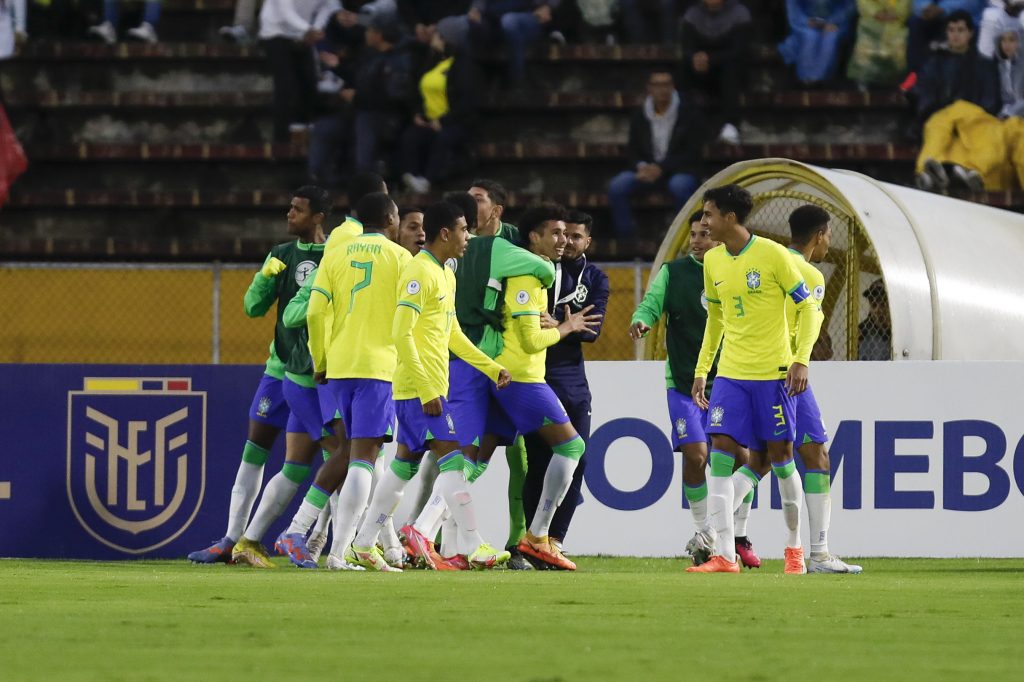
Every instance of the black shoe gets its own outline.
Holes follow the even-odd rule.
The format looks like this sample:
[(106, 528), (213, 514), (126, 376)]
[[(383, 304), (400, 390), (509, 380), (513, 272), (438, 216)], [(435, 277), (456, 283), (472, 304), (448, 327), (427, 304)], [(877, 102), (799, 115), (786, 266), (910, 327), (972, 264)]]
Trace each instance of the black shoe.
[(506, 567), (510, 570), (532, 570), (535, 568), (517, 548), (506, 548), (511, 554), (510, 558), (506, 563)]

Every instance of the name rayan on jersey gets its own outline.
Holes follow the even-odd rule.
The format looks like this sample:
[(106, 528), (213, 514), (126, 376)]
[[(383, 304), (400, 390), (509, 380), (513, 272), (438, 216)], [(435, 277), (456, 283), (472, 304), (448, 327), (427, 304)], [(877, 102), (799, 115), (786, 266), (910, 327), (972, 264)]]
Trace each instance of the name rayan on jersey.
[(373, 254), (377, 254), (381, 253), (382, 248), (380, 244), (374, 244), (354, 243), (347, 246), (346, 254), (350, 255), (357, 252), (363, 252)]

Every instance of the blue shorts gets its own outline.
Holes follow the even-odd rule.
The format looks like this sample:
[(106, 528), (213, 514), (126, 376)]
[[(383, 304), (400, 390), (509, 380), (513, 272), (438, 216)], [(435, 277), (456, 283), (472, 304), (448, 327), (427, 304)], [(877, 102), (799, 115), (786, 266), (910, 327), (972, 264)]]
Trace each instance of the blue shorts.
[(515, 441), (516, 429), (491, 395), (491, 387), (493, 383), (487, 376), (461, 359), (453, 358), (450, 362), (450, 383), (448, 403), (456, 424), (460, 447), (479, 446), (485, 434), (497, 435), (499, 444), (508, 445)]
[(408, 447), (411, 452), (416, 453), (425, 452), (431, 440), (458, 442), (454, 419), (446, 399), (441, 397), (442, 414), (438, 416), (429, 416), (424, 413), (421, 402), (418, 398), (399, 400), (395, 401), (398, 427), (397, 440)]
[(766, 441), (795, 441), (795, 399), (787, 394), (784, 380), (738, 380), (718, 376), (715, 381), (709, 407), (707, 433), (728, 435), (742, 446), (764, 453)]
[(677, 389), (669, 388), (667, 392), (668, 410), (672, 427), (672, 441), (674, 450), (679, 451), (683, 445), (707, 441), (705, 426), (707, 419), (707, 411), (700, 408), (694, 403), (691, 395), (685, 394)]
[(506, 388), (499, 390), (495, 388), (491, 389), (492, 394), (519, 433), (525, 435), (532, 433), (549, 424), (564, 424), (570, 422), (566, 411), (552, 389), (545, 383), (521, 383), (512, 381)]
[(371, 379), (330, 379), (327, 386), (333, 398), (346, 430), (346, 434), (349, 439), (383, 439), (386, 443), (393, 440), (395, 415), (391, 382)]
[(828, 435), (821, 414), (811, 387), (809, 385), (804, 392), (795, 396), (796, 406), (795, 410), (796, 446), (808, 443), (818, 443), (823, 444), (828, 441)]
[(319, 441), (323, 434), (323, 425), (317, 389), (304, 387), (286, 377), (282, 382), (283, 395), (291, 412), (288, 420), (287, 433), (307, 433), (313, 441)]
[[(327, 385), (318, 385), (317, 392), (322, 421), (325, 426), (336, 420), (341, 420), (341, 415), (340, 410), (338, 409), (335, 397), (329, 389)], [(331, 429), (326, 430), (331, 431)]]
[(254, 395), (249, 412), (249, 419), (281, 429), (286, 429), (289, 417), (289, 409), (282, 392), (282, 380), (268, 375), (264, 374)]

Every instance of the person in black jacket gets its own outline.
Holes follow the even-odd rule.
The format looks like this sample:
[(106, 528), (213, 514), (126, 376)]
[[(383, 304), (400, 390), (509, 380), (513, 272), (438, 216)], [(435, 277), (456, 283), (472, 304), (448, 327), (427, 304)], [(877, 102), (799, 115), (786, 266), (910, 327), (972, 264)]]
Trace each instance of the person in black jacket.
[(684, 102), (674, 86), (672, 75), (666, 71), (655, 71), (650, 75), (647, 86), (648, 94), (642, 107), (633, 114), (630, 124), (627, 152), (631, 168), (614, 177), (608, 187), (609, 202), (616, 233), (620, 237), (629, 237), (635, 232), (630, 206), (630, 198), (636, 191), (648, 191), (666, 187), (673, 196), (677, 212), (698, 186), (698, 171), (703, 134), (703, 124), (700, 112), (696, 107)]
[(476, 65), (466, 49), (467, 27), (456, 17), (450, 17), (439, 22), (430, 44), (437, 60), (419, 79), (419, 110), (402, 136), (400, 168), (402, 180), (409, 189), (420, 194), (429, 192), (431, 183), (440, 181), (451, 175), (460, 153), (466, 153), (471, 145), (478, 118), (478, 103), (479, 79)]

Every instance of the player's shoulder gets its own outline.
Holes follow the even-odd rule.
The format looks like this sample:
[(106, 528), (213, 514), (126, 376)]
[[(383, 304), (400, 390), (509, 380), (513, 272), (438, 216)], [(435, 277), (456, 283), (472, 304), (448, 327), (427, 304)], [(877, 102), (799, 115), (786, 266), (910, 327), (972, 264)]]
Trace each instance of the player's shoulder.
[(296, 250), (297, 246), (296, 240), (290, 240), (290, 241), (279, 243), (273, 246), (270, 251), (271, 255), (280, 259), (282, 255), (288, 255), (292, 253)]
[(523, 274), (510, 277), (506, 280), (507, 289), (523, 289), (542, 288), (542, 281), (534, 275), (530, 274)]
[(704, 255), (704, 264), (706, 268), (710, 264), (722, 261), (727, 258), (728, 254), (724, 243), (707, 250)]

